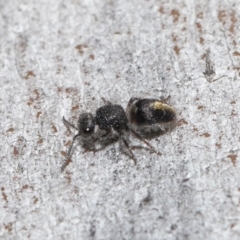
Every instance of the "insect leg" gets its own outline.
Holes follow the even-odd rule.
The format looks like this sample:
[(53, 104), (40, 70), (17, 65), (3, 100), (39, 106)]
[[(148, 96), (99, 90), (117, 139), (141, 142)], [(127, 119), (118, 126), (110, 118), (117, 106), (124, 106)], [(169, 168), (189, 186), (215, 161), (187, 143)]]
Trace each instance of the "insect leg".
[(132, 159), (133, 159), (135, 166), (137, 162), (137, 160), (135, 156), (131, 150), (127, 141), (123, 136), (121, 139), (124, 145), (128, 150)]
[(130, 128), (131, 133), (138, 139), (145, 143), (151, 150), (158, 154), (160, 153), (158, 152), (157, 152), (153, 146), (147, 141), (140, 136), (137, 132)]
[(104, 103), (104, 104), (108, 105), (112, 105), (112, 103), (104, 98), (103, 96), (102, 99)]

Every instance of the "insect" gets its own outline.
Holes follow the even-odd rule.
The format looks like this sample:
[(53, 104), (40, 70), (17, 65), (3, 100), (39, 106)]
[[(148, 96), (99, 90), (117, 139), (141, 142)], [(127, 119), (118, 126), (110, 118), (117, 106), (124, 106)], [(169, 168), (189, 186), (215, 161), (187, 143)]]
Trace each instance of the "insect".
[(176, 116), (175, 110), (170, 106), (156, 99), (149, 99), (131, 98), (128, 104), (125, 112), (121, 105), (113, 104), (104, 100), (105, 105), (97, 109), (95, 115), (88, 113), (84, 113), (80, 114), (77, 125), (77, 127), (68, 121), (63, 117), (63, 121), (66, 126), (73, 128), (79, 132), (73, 137), (72, 143), (69, 148), (66, 159), (61, 168), (63, 172), (70, 159), (73, 152), (72, 150), (77, 138), (82, 146), (86, 151), (98, 151), (102, 149), (107, 145), (114, 142), (119, 141), (121, 147), (127, 151), (126, 153), (132, 158), (136, 165), (136, 159), (129, 145), (129, 135), (131, 134), (146, 144), (150, 149), (156, 153), (158, 153), (141, 135), (141, 128), (147, 127), (158, 124), (174, 121)]

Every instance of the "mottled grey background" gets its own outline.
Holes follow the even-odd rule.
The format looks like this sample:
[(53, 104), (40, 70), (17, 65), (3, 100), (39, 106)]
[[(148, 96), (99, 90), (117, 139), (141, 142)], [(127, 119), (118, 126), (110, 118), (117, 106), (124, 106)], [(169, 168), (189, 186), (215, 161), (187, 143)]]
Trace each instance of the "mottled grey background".
[[(181, 0), (170, 1), (138, 0), (86, 1), (2, 0), (0, 6), (0, 128), (1, 135), (0, 146), (0, 198), (0, 239), (9, 239), (176, 239), (233, 239), (240, 239), (240, 178), (239, 149), (240, 145), (239, 122), (240, 105), (238, 100), (240, 87), (240, 1), (214, 0), (195, 1)], [(80, 147), (75, 151), (71, 162), (64, 173), (60, 174), (60, 167), (74, 134), (66, 129), (61, 120), (63, 116), (75, 123), (80, 112), (94, 111), (103, 104), (102, 97), (125, 107), (131, 96), (142, 97), (170, 97), (169, 103), (176, 108), (178, 116), (177, 128), (170, 133), (149, 141), (162, 155), (151, 154), (143, 149), (136, 150), (137, 165), (120, 151), (117, 143), (98, 153), (83, 153)], [(132, 145), (142, 144), (132, 137)]]

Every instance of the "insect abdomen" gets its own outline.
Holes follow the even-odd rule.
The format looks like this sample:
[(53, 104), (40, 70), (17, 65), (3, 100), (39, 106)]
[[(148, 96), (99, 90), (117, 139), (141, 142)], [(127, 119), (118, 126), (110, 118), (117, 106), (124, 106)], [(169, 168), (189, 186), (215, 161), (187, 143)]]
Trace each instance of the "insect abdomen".
[(175, 120), (176, 116), (175, 110), (171, 106), (164, 103), (158, 100), (154, 99), (141, 99), (135, 103), (135, 107), (132, 110), (130, 114), (131, 116), (131, 122), (133, 122), (138, 125), (149, 125), (159, 123), (165, 123), (170, 122)]

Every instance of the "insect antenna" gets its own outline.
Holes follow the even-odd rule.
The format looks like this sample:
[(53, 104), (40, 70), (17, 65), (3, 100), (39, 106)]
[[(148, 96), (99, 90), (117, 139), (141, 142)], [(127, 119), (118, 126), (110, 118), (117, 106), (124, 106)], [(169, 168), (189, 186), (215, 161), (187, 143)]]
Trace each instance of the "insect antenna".
[(75, 128), (73, 129), (78, 130), (78, 128), (76, 126), (69, 122), (64, 118), (64, 115), (62, 120), (65, 125), (69, 128)]
[(61, 167), (61, 172), (63, 172), (66, 167), (69, 163), (71, 157), (73, 153), (72, 148), (73, 150), (74, 143), (77, 138), (78, 137), (82, 134), (77, 133), (79, 134), (76, 134), (73, 138), (72, 142), (68, 150), (67, 156), (63, 163)]

